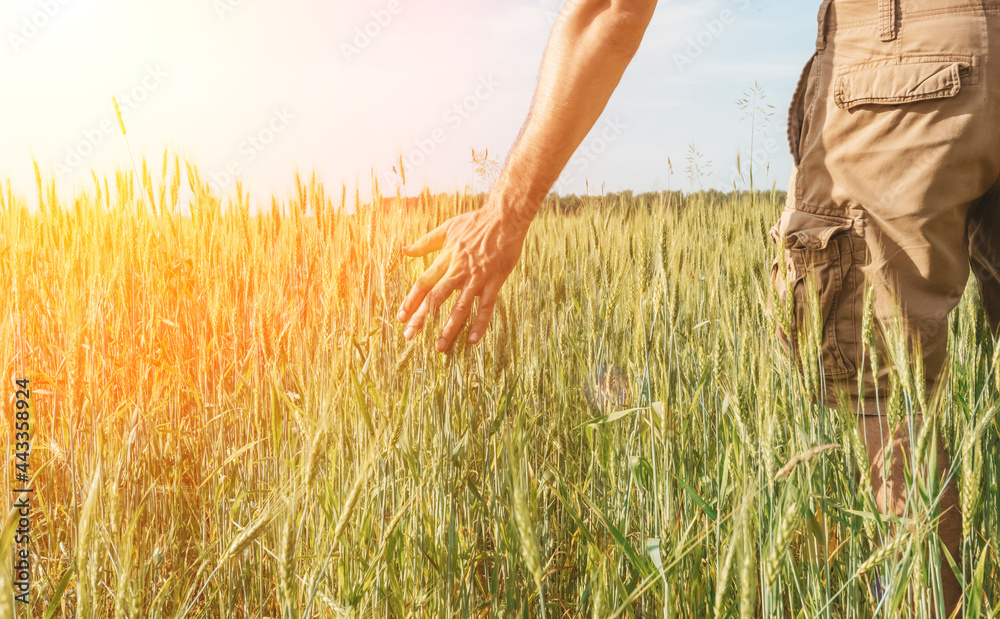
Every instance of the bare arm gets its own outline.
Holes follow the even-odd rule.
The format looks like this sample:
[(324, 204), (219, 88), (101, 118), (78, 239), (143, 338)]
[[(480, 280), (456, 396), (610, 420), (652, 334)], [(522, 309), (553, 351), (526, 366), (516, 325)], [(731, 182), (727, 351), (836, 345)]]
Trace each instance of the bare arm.
[(568, 0), (551, 34), (531, 111), (484, 208), (453, 218), (402, 251), (412, 258), (443, 250), (430, 268), (419, 278), (404, 301), (397, 318), (402, 322), (410, 321), (405, 333), (408, 340), (423, 328), (427, 313), (441, 306), (455, 290), (462, 291), (436, 345), (438, 352), (448, 350), (470, 313), (476, 296), (480, 298), (478, 313), (469, 333), (469, 342), (478, 343), (489, 324), (497, 294), (519, 259), (530, 223), (567, 162), (599, 118), (641, 42), (656, 5), (656, 0)]

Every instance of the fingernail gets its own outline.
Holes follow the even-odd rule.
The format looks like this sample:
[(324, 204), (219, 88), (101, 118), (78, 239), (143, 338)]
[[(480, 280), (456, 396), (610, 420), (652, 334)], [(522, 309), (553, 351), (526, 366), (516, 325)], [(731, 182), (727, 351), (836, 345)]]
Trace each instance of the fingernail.
[(401, 309), (397, 315), (397, 319), (399, 322), (403, 322), (406, 320), (407, 316), (406, 312), (402, 310)]
[(441, 352), (445, 351), (447, 347), (447, 342), (444, 338), (440, 338), (442, 339), (437, 340), (436, 345), (437, 351)]
[(474, 332), (469, 336), (469, 341), (474, 344), (479, 342), (479, 334)]
[(404, 333), (404, 338), (408, 340), (412, 339), (413, 336), (415, 331), (413, 328), (407, 328)]

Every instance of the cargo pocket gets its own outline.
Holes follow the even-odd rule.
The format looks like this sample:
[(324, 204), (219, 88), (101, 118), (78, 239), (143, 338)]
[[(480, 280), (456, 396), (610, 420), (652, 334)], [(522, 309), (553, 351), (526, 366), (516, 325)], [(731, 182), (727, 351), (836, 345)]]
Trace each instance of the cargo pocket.
[(854, 222), (851, 218), (820, 215), (786, 209), (778, 223), (771, 230), (771, 239), (778, 244), (784, 243), (785, 251), (772, 265), (770, 277), (778, 298), (776, 312), (784, 312), (790, 304), (789, 333), (785, 333), (781, 326), (782, 320), (778, 320), (778, 335), (784, 345), (798, 357), (799, 334), (809, 319), (807, 280), (812, 275), (817, 294), (822, 332), (821, 344), (824, 372), (831, 379), (847, 378), (856, 371), (855, 361), (857, 316), (854, 300), (856, 296), (857, 252), (856, 244), (862, 241), (854, 232)]
[(846, 67), (838, 72), (834, 85), (834, 100), (839, 109), (850, 110), (867, 105), (893, 105), (954, 97), (961, 91), (963, 82), (976, 83), (975, 58), (971, 56), (939, 55), (930, 55), (879, 60)]

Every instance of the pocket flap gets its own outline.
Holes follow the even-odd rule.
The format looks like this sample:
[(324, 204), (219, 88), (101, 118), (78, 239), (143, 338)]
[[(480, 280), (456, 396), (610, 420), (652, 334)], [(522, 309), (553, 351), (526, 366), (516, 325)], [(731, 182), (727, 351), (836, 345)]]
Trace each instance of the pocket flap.
[(815, 214), (785, 208), (780, 219), (770, 232), (770, 236), (775, 243), (780, 243), (784, 237), (786, 249), (795, 249), (823, 250), (828, 246), (832, 237), (837, 234), (851, 230), (854, 225), (853, 219)]
[(894, 105), (903, 103), (956, 96), (960, 91), (962, 74), (970, 69), (972, 63), (950, 60), (911, 62), (894, 60), (863, 64), (849, 68), (838, 76), (834, 88), (835, 103), (842, 109), (852, 109), (860, 105), (873, 104)]

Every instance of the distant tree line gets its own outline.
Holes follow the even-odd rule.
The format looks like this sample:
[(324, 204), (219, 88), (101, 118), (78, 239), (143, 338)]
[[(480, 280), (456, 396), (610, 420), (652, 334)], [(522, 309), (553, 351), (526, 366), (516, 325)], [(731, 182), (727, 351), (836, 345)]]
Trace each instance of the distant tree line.
[[(542, 206), (542, 210), (562, 214), (576, 214), (585, 208), (593, 208), (598, 210), (613, 209), (631, 212), (644, 209), (648, 212), (656, 208), (670, 208), (683, 209), (692, 203), (721, 202), (737, 197), (750, 198), (750, 191), (737, 191), (723, 192), (713, 189), (690, 193), (678, 191), (645, 192), (637, 195), (631, 190), (627, 190), (595, 196), (580, 196), (575, 194), (563, 195), (552, 193), (547, 197)], [(766, 192), (755, 192), (759, 195), (767, 195), (780, 202), (784, 202), (787, 192), (774, 189)]]
[[(577, 214), (586, 208), (622, 210), (628, 212), (644, 209), (648, 211), (664, 207), (682, 209), (692, 203), (699, 204), (725, 201), (737, 197), (750, 198), (750, 191), (735, 191), (725, 192), (712, 189), (696, 192), (670, 191), (648, 192), (637, 194), (629, 190), (593, 196), (572, 194), (562, 195), (553, 192), (546, 197), (539, 211), (568, 215)], [(484, 206), (489, 193), (464, 194), (460, 192), (433, 194), (426, 190), (418, 196), (406, 198), (404, 210), (423, 212), (433, 211), (435, 206), (443, 201), (452, 202), (453, 208), (460, 212)], [(781, 203), (786, 199), (787, 192), (773, 189), (769, 191), (756, 192)], [(385, 212), (399, 207), (399, 200), (395, 197), (384, 197), (382, 203)]]

